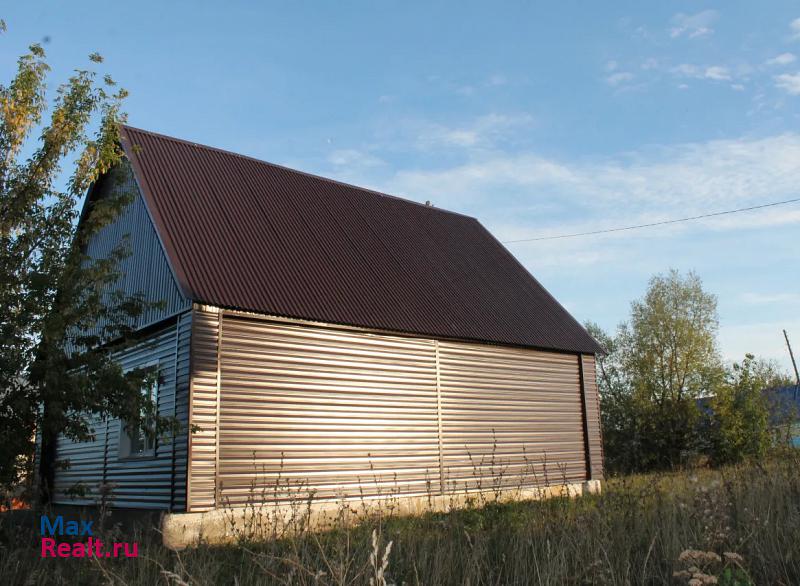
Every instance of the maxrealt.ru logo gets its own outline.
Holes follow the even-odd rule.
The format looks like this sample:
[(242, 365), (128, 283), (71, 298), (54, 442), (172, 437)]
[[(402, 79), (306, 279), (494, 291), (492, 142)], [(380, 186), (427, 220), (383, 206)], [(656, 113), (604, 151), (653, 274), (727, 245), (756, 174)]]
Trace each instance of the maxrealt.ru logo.
[(42, 515), (40, 519), (41, 551), (41, 557), (66, 557), (85, 558), (138, 557), (138, 542), (113, 542), (105, 544), (93, 535), (93, 521), (82, 520), (66, 520), (61, 514), (52, 519), (46, 515)]

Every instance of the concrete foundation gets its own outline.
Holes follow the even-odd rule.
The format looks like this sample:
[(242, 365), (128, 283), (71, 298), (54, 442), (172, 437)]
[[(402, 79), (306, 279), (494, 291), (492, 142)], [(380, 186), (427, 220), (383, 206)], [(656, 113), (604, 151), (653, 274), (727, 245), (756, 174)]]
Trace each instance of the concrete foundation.
[(445, 495), (424, 495), (355, 500), (327, 501), (305, 501), (298, 499), (289, 504), (255, 504), (242, 507), (216, 509), (208, 512), (167, 514), (162, 518), (161, 527), (164, 545), (174, 549), (181, 549), (201, 543), (217, 544), (234, 542), (240, 539), (277, 539), (305, 531), (321, 531), (339, 526), (353, 524), (370, 517), (419, 515), (431, 512), (441, 512), (468, 507), (479, 507), (489, 503), (534, 500), (563, 496), (573, 497), (600, 493), (601, 487), (600, 480), (590, 480), (585, 482), (537, 488), (527, 488), (496, 491), (469, 492)]

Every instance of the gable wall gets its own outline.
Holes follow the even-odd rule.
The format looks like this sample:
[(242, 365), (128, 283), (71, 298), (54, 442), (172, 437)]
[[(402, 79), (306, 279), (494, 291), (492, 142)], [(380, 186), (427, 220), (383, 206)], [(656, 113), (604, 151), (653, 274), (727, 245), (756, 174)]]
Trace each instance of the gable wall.
[(137, 321), (136, 328), (142, 328), (190, 308), (190, 301), (183, 296), (176, 283), (171, 269), (129, 164), (126, 162), (113, 170), (98, 188), (94, 196), (102, 198), (110, 192), (122, 192), (134, 194), (133, 200), (113, 222), (103, 228), (90, 239), (86, 252), (92, 258), (105, 258), (121, 243), (127, 240), (131, 254), (121, 261), (119, 267), (120, 276), (113, 290), (118, 290), (128, 295), (143, 294), (146, 301), (152, 303), (162, 303), (161, 307), (148, 307)]
[[(129, 164), (125, 162), (113, 170), (97, 187), (93, 197), (101, 198), (120, 191), (133, 194), (133, 199), (114, 221), (92, 236), (86, 248), (87, 256), (97, 259), (108, 257), (120, 243), (127, 243), (130, 254), (120, 261), (118, 281), (107, 293), (119, 291), (127, 295), (142, 294), (145, 300), (153, 305), (147, 308), (134, 324), (137, 330), (154, 330), (134, 346), (118, 353), (118, 359), (126, 370), (158, 361), (163, 382), (159, 389), (158, 408), (162, 415), (175, 417), (182, 426), (177, 438), (166, 438), (158, 444), (156, 458), (124, 461), (118, 459), (120, 421), (95, 419), (91, 422), (96, 435), (94, 441), (75, 443), (63, 437), (58, 440), (57, 459), (70, 464), (56, 473), (56, 503), (73, 504), (93, 504), (99, 500), (99, 485), (106, 483), (113, 487), (112, 505), (126, 507), (184, 510), (186, 499), (187, 433), (191, 323), (190, 302), (180, 292)], [(70, 489), (82, 486), (86, 495), (75, 499)]]

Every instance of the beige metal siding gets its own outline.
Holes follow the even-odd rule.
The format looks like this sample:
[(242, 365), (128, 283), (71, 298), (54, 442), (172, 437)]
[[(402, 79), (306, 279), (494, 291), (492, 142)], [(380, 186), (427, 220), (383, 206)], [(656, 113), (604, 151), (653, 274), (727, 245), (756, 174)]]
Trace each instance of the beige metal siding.
[(523, 485), (580, 481), (586, 478), (582, 414), (577, 356), (524, 349), (452, 342), (439, 342), (445, 483), (448, 490), (507, 487)]
[(437, 490), (439, 464), (434, 341), (395, 337), (276, 323), (225, 316), (222, 331), (221, 371), (222, 375), (219, 448), (219, 480), (221, 502), (240, 504), (271, 489), (277, 483), (303, 492), (312, 491), (317, 499), (402, 494), (424, 494), (431, 484)]
[[(578, 482), (588, 478), (579, 355), (516, 348), (405, 337), (224, 312), (195, 307), (193, 322), (191, 422), (201, 429), (191, 435), (188, 510), (199, 511), (230, 504), (289, 498), (287, 486), (302, 494), (313, 492), (316, 499), (416, 494)], [(589, 441), (592, 451), (600, 445), (596, 385), (592, 385), (593, 357), (583, 356)], [(602, 456), (592, 459), (593, 478), (602, 473)]]
[(603, 458), (599, 395), (598, 391), (595, 359), (594, 355), (582, 355), (585, 395), (586, 393), (587, 426), (589, 453), (591, 464), (591, 479), (599, 479), (603, 478)]
[(195, 306), (192, 317), (190, 405), (189, 464), (187, 492), (187, 511), (200, 511), (215, 508), (215, 492), (217, 443), (218, 391), (218, 349), (219, 315), (216, 309)]

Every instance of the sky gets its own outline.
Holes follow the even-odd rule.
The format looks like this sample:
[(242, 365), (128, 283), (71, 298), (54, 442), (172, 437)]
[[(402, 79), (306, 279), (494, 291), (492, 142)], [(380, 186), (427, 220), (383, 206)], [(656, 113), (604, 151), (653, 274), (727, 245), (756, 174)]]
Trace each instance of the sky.
[[(8, 3), (1, 11), (9, 30), (0, 40), (2, 82), (11, 78), (16, 60), (31, 42), (43, 42), (52, 68), (51, 89), (96, 50), (106, 57), (102, 67), (131, 93), (125, 107), (132, 125), (241, 153), (475, 216), (503, 242), (642, 224), (800, 197), (800, 4), (793, 2), (473, 2), (469, 1), (277, 2), (27, 2)], [(508, 248), (579, 321), (593, 320), (609, 330), (628, 317), (631, 301), (644, 295), (650, 276), (670, 270), (695, 271), (719, 301), (721, 351), (726, 360), (741, 359), (746, 351), (790, 365), (782, 333), (786, 327), (800, 353), (800, 203), (681, 224), (579, 238), (509, 243)]]

